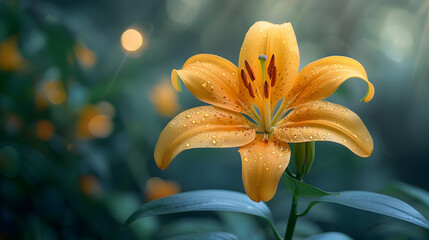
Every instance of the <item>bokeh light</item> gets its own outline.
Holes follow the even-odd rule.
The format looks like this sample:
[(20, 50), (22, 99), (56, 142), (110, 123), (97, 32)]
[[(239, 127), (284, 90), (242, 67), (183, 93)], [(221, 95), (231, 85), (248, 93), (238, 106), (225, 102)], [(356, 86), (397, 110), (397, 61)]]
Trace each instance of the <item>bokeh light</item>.
[(75, 45), (74, 50), (76, 57), (81, 66), (88, 68), (92, 67), (96, 62), (97, 58), (94, 52), (89, 49), (84, 43), (80, 43)]
[(152, 177), (147, 181), (146, 186), (146, 197), (148, 201), (149, 201), (169, 196), (180, 192), (180, 187), (176, 182), (172, 181), (164, 181), (163, 179), (156, 177)]
[(95, 196), (99, 194), (101, 189), (100, 188), (99, 182), (98, 178), (93, 175), (85, 175), (81, 177), (79, 181), (80, 188), (83, 193), (88, 196)]
[(121, 38), (121, 42), (122, 46), (126, 51), (133, 52), (138, 50), (142, 47), (143, 43), (143, 37), (141, 33), (137, 30), (133, 28), (129, 28), (122, 34)]
[(175, 114), (179, 111), (180, 107), (179, 103), (178, 102), (178, 98), (177, 93), (172, 86), (172, 85), (168, 80), (164, 80), (152, 89), (150, 96), (150, 100), (154, 105), (159, 114), (163, 115), (164, 116), (171, 116)]
[(201, 5), (201, 1), (195, 0), (168, 0), (167, 2), (166, 9), (167, 7), (167, 12), (170, 18), (174, 23), (182, 28), (186, 28), (190, 26), (196, 19), (198, 16)]
[(102, 101), (95, 105), (87, 104), (82, 110), (77, 127), (77, 137), (84, 139), (88, 139), (93, 137), (100, 138), (105, 138), (110, 136), (114, 128), (114, 124), (112, 120), (115, 114), (115, 110), (113, 106), (109, 102)]
[(103, 114), (99, 114), (91, 119), (88, 125), (89, 130), (91, 134), (95, 137), (100, 138), (104, 138), (109, 137), (113, 130), (113, 124), (110, 117)]
[(383, 27), (380, 34), (380, 41), (384, 54), (392, 60), (396, 62), (402, 62), (406, 57), (410, 56), (413, 51), (414, 41), (413, 36), (411, 32), (412, 28), (407, 25), (407, 19), (411, 19), (412, 17), (410, 14), (403, 10), (396, 9), (389, 12), (386, 17)]
[(1, 42), (0, 43), (0, 70), (7, 71), (14, 71), (19, 70), (24, 68), (25, 62), (18, 48), (18, 38), (16, 37), (11, 37)]
[(49, 120), (44, 119), (46, 120), (41, 120), (36, 123), (35, 132), (35, 133), (38, 139), (45, 140), (45, 141), (49, 140), (53, 137), (55, 128), (54, 129), (54, 124)]
[(67, 94), (66, 91), (60, 82), (56, 81), (52, 81), (46, 83), (43, 88), (45, 95), (50, 103), (57, 105), (64, 103), (67, 98)]

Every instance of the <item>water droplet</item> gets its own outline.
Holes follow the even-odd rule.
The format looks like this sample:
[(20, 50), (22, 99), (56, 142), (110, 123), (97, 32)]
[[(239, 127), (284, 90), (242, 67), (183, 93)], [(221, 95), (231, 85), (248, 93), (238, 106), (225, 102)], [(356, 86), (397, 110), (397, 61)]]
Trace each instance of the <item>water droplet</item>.
[(198, 111), (195, 113), (198, 115), (200, 115), (200, 112)]
[(205, 112), (204, 117), (209, 117), (209, 115), (210, 114), (206, 113)]
[(207, 86), (207, 82), (203, 82), (202, 85), (202, 87), (206, 87)]
[(340, 67), (340, 69), (344, 69), (344, 66), (340, 65), (339, 69)]
[(192, 120), (192, 123), (195, 124), (197, 122), (194, 120)]
[(358, 137), (356, 134), (352, 135), (356, 138)]
[(218, 142), (216, 140), (212, 140), (212, 143), (215, 144)]
[(347, 143), (347, 140), (344, 139), (344, 141), (343, 139), (344, 143)]
[(187, 118), (191, 118), (191, 115), (189, 114), (186, 115)]
[(183, 127), (186, 127), (188, 125), (184, 124), (183, 123)]
[(244, 161), (247, 162), (248, 160), (247, 156), (246, 158), (245, 156)]
[(211, 125), (207, 124), (206, 123), (205, 127), (209, 127)]
[(279, 166), (278, 164), (278, 168), (281, 169), (282, 167), (281, 163)]
[(184, 146), (189, 147), (190, 145), (190, 143), (188, 143)]

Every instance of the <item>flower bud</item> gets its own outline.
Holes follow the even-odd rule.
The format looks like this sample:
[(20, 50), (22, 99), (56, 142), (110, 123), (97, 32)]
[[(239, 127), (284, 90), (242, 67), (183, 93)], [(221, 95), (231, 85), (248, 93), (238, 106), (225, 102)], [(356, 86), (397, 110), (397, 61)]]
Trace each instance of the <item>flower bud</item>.
[(297, 168), (297, 175), (301, 176), (306, 175), (309, 171), (312, 165), (314, 159), (315, 153), (315, 144), (313, 140), (312, 142), (310, 142), (298, 143), (294, 145), (294, 157)]

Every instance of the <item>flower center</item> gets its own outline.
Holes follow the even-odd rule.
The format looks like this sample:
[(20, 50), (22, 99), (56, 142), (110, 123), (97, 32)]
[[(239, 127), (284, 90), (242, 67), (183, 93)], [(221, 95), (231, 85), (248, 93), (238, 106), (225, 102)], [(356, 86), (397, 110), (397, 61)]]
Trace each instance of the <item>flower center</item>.
[[(275, 114), (276, 103), (272, 103), (271, 95), (277, 79), (277, 68), (275, 64), (275, 58), (274, 53), (271, 57), (267, 68), (266, 66), (266, 62), (269, 58), (265, 55), (261, 54), (258, 58), (261, 66), (261, 77), (256, 80), (254, 72), (247, 60), (245, 60), (245, 69), (241, 69), (241, 79), (243, 84), (248, 91), (249, 96), (253, 99), (252, 106), (248, 110), (248, 114), (256, 123), (262, 132), (271, 135), (272, 127), (275, 123), (272, 121), (274, 112)], [(249, 82), (247, 77), (248, 75), (250, 80)]]

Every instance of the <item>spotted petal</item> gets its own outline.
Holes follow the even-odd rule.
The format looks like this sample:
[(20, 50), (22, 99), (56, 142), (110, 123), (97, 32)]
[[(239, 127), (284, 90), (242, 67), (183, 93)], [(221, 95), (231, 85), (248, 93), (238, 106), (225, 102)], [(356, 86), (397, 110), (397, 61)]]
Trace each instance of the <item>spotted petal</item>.
[(181, 70), (173, 70), (171, 76), (172, 83), (176, 90), (181, 91), (180, 80), (184, 83), (191, 93), (200, 100), (207, 103), (234, 111), (246, 113), (241, 103), (246, 101), (243, 98), (247, 97), (248, 93), (241, 93), (238, 87), (240, 83), (239, 73), (237, 68), (234, 64), (223, 58), (215, 55), (205, 54), (198, 54), (188, 59), (183, 66)]
[(168, 166), (175, 156), (184, 150), (194, 148), (218, 148), (236, 147), (245, 145), (255, 139), (255, 131), (252, 127), (252, 123), (247, 120), (243, 115), (235, 112), (212, 106), (204, 106), (187, 110), (181, 113), (172, 120), (162, 132), (155, 148), (155, 160), (159, 168), (164, 169)]
[(249, 198), (256, 202), (264, 201), (265, 202), (271, 200), (275, 193), (280, 179), (290, 160), (290, 148), (288, 144), (284, 142), (277, 141), (274, 139), (268, 140), (263, 138), (265, 136), (259, 133), (254, 141), (246, 145), (239, 148), (242, 160), (242, 175), (244, 187)]
[(353, 112), (343, 106), (324, 101), (316, 101), (301, 105), (292, 111), (279, 123), (279, 127), (275, 128), (274, 134), (277, 139), (287, 142), (292, 143), (314, 141), (332, 141), (344, 145), (356, 154), (362, 157), (367, 157), (373, 152), (373, 141), (366, 127), (359, 117)]
[(351, 78), (359, 78), (365, 81), (368, 85), (368, 90), (366, 95), (361, 101), (368, 102), (374, 97), (374, 86), (368, 81), (366, 71), (360, 63), (353, 59), (341, 56), (329, 56), (331, 57), (326, 57), (313, 62), (304, 67), (299, 73), (292, 89), (288, 96), (288, 100), (293, 100), (289, 107), (292, 108), (300, 104), (307, 102), (319, 100), (329, 97), (343, 82)]
[[(292, 86), (293, 82), (297, 75), (299, 67), (299, 52), (296, 37), (293, 29), (291, 23), (278, 24), (274, 24), (267, 22), (261, 21), (255, 23), (249, 30), (246, 35), (240, 51), (239, 64), (239, 70), (243, 69), (246, 71), (245, 61), (247, 61), (254, 72), (260, 91), (263, 92), (263, 89), (261, 67), (258, 57), (262, 54), (267, 55), (267, 67), (273, 54), (275, 57), (275, 64), (278, 72), (276, 83), (271, 93), (273, 103), (275, 103), (282, 98), (283, 98)], [(270, 78), (266, 75), (267, 80)]]

